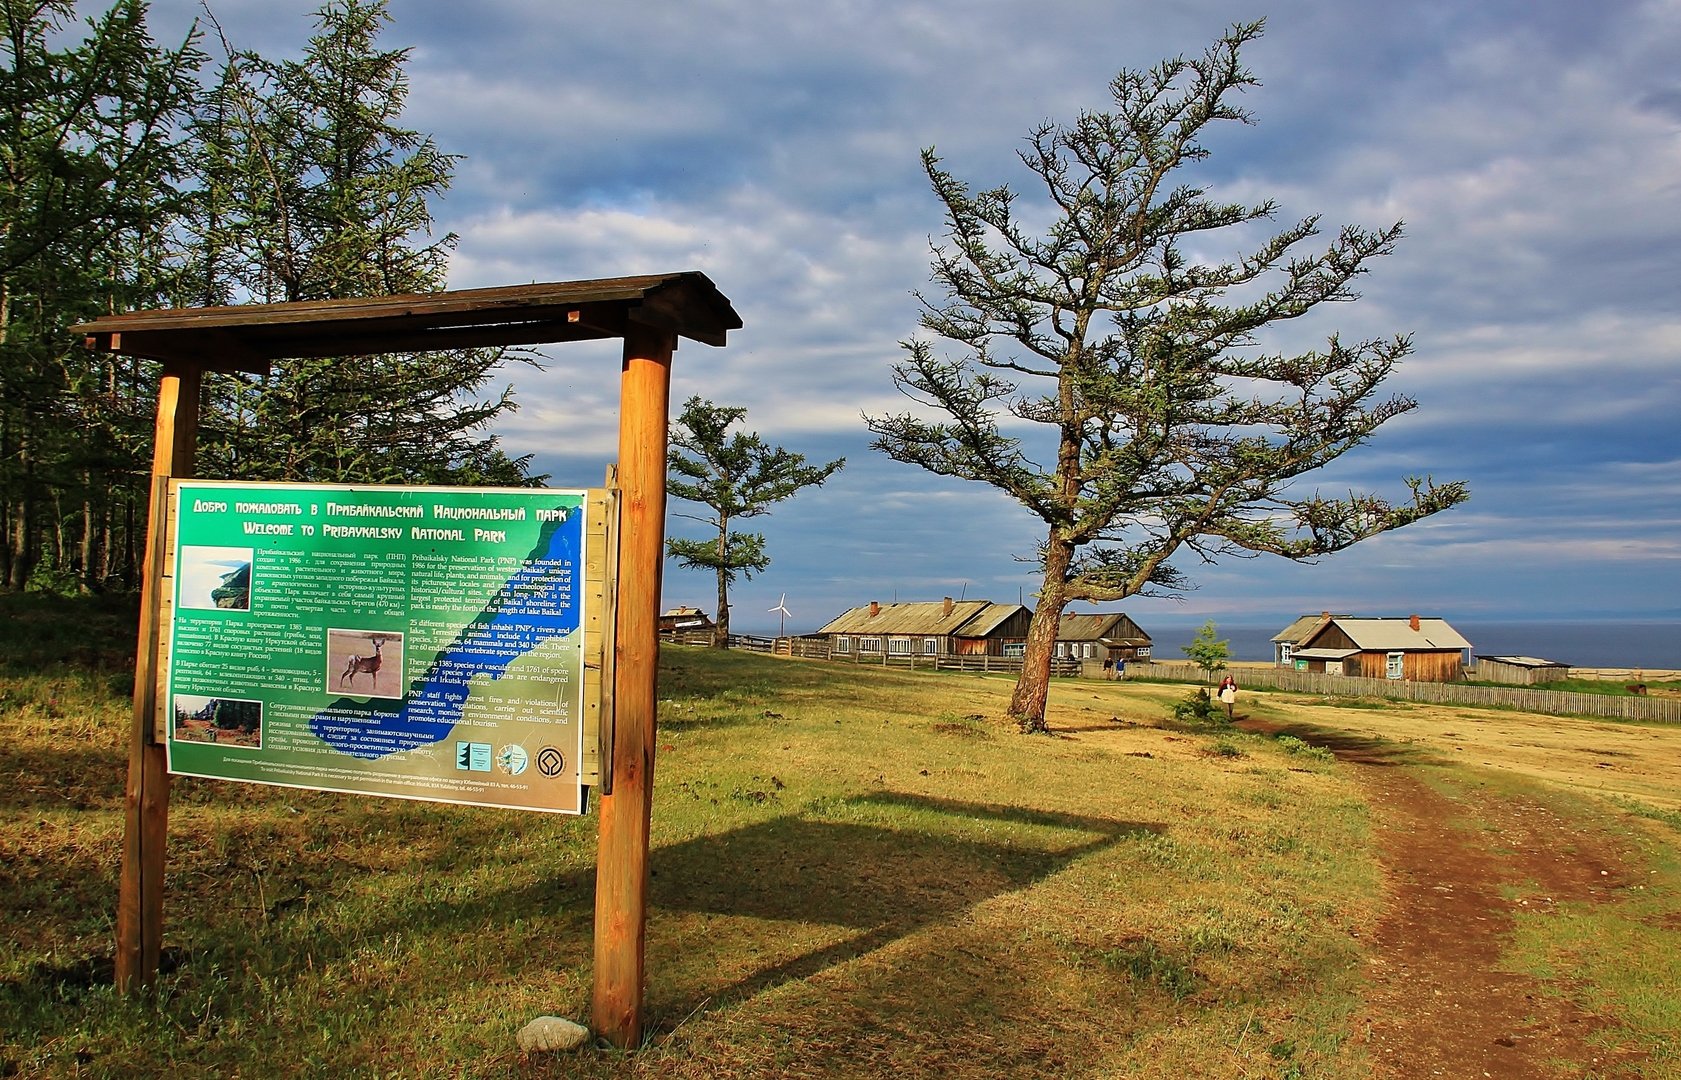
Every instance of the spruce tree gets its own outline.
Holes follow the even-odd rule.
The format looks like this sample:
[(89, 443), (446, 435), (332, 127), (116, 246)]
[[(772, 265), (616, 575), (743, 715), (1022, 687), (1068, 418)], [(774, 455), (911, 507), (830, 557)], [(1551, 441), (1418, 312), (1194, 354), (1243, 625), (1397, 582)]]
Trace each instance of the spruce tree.
[(711, 516), (696, 519), (710, 526), (714, 534), (704, 539), (669, 538), (666, 552), (686, 568), (714, 572), (718, 589), (713, 645), (727, 648), (729, 631), (729, 589), (739, 575), (749, 579), (769, 566), (764, 534), (737, 532), (733, 527), (738, 520), (768, 514), (772, 505), (792, 497), (807, 487), (818, 486), (844, 465), (844, 457), (821, 465), (808, 465), (805, 456), (766, 444), (757, 433), (731, 432), (731, 428), (745, 418), (745, 408), (716, 405), (697, 396), (689, 399), (673, 425), (668, 462), (670, 495), (708, 507)]
[[(199, 256), (193, 279), (200, 303), (307, 301), (428, 292), (443, 288), (454, 234), (435, 235), (430, 201), (448, 191), (456, 158), (439, 149), (433, 139), (400, 124), (408, 96), (407, 49), (381, 49), (378, 37), (390, 21), (385, 0), (334, 0), (316, 12), (317, 29), (300, 59), (276, 61), (224, 44), (227, 58), (199, 119), (203, 172), (195, 225)], [(515, 406), (511, 386), (486, 394), (494, 374), (511, 356), (501, 349), (282, 360), (267, 380), (220, 379), (203, 425), (201, 469), (246, 479), (523, 485), (528, 459), (510, 459), (482, 429)]]
[(0, 45), (6, 69), (0, 83), (0, 515), (6, 538), (0, 546), (0, 580), (13, 589), (28, 583), (46, 544), (46, 582), (97, 585), (110, 574), (134, 578), (133, 546), (124, 539), (147, 453), (152, 403), (152, 377), (134, 362), (91, 353), (66, 331), (75, 323), (118, 308), (158, 306), (171, 292), (180, 261), (174, 233), (184, 180), (183, 128), (196, 96), (195, 74), (203, 58), (191, 33), (176, 48), (162, 48), (151, 39), (143, 0), (122, 0), (78, 28), (70, 0), (6, 0)]

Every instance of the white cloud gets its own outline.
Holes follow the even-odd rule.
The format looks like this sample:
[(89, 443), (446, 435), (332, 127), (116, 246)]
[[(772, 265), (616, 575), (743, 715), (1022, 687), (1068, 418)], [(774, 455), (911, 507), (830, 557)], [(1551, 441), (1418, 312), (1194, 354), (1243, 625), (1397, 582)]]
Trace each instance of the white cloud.
[[(1106, 82), (1118, 67), (1194, 52), (1253, 7), (1228, 0), (1172, 5), (1051, 0), (1031, 5), (861, 0), (795, 8), (754, 0), (585, 5), (578, 2), (393, 0), (388, 45), (415, 45), (410, 123), (465, 157), (438, 221), (462, 236), (451, 274), (456, 287), (698, 269), (711, 276), (745, 320), (722, 351), (685, 342), (674, 366), (673, 401), (695, 394), (749, 408), (749, 425), (794, 449), (850, 458), (847, 472), (771, 515), (773, 574), (797, 569), (809, 603), (839, 609), (899, 590), (925, 599), (970, 581), (969, 595), (1011, 600), (1030, 575), (1010, 557), (1037, 538), (1033, 519), (989, 489), (930, 476), (871, 454), (859, 414), (903, 410), (888, 373), (919, 314), (909, 292), (927, 283), (927, 241), (943, 227), (916, 155), (935, 144), (951, 169), (981, 186), (1008, 181), (1035, 197), (1013, 153), (1033, 123), (1107, 105)], [(1674, 315), (1681, 184), (1681, 12), (1671, 0), (1490, 0), (1483, 4), (1338, 5), (1281, 0), (1247, 59), (1264, 84), (1244, 99), (1259, 122), (1212, 135), (1213, 156), (1186, 177), (1232, 199), (1279, 199), (1281, 221), (1323, 211), (1326, 229), (1406, 220), (1407, 238), (1359, 284), (1366, 297), (1278, 329), (1268, 347), (1314, 349), (1334, 328), (1350, 338), (1412, 332), (1416, 348), (1389, 387), (1421, 403), (1327, 472), (1322, 487), (1396, 489), (1413, 471), (1472, 481), (1471, 504), (1307, 569), (1267, 560), (1186, 569), (1212, 587), (1194, 598), (1198, 613), (1318, 610), (1325, 595), (1357, 611), (1409, 606), (1517, 611), (1547, 618), (1582, 609), (1654, 610), (1681, 592), (1672, 540), (1680, 514), (1681, 321)], [(552, 349), (549, 371), (518, 378), (522, 411), (501, 426), (507, 449), (594, 469), (615, 447), (618, 356), (609, 344)], [(215, 6), (240, 46), (295, 52), (315, 5), (228, 0)], [(151, 24), (164, 41), (196, 11), (194, 0), (159, 0)], [(1197, 247), (1221, 258), (1244, 248), (1232, 238), (1209, 238)]]

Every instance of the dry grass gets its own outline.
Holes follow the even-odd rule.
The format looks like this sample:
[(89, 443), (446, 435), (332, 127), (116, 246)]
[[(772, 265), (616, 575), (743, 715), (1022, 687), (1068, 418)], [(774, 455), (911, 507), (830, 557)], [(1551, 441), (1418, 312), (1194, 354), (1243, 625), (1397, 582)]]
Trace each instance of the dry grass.
[(1499, 710), (1386, 701), (1352, 708), (1346, 699), (1270, 694), (1249, 697), (1252, 714), (1307, 730), (1319, 728), (1408, 748), (1415, 757), (1505, 773), (1609, 800), (1631, 799), (1672, 810), (1681, 810), (1681, 726), (1657, 723), (1614, 722), (1584, 718), (1556, 717)]
[[(1164, 720), (1181, 687), (1059, 681), (1052, 698), (1053, 738), (1020, 737), (1003, 718), (1008, 679), (904, 673), (670, 648), (664, 660), (648, 949), (648, 1044), (633, 1056), (598, 1050), (554, 1060), (520, 1056), (512, 1032), (541, 1012), (585, 1017), (589, 999), (594, 821), (186, 780), (175, 785), (166, 939), (175, 965), (153, 1000), (119, 1001), (107, 987), (126, 717), (121, 659), (61, 664), (17, 651), (0, 696), (0, 1073), (47, 1076), (866, 1077), (1361, 1077), (1368, 1071), (1357, 1045), (1362, 940), (1381, 899), (1366, 803), (1346, 770), (1253, 735), (1174, 729)], [(1248, 694), (1239, 709), (1275, 710), (1295, 724), (1330, 718), (1325, 706)], [(1412, 716), (1408, 747), (1421, 758), (1463, 755), (1423, 742), (1434, 721)], [(1357, 708), (1335, 718), (1377, 734), (1377, 712)]]

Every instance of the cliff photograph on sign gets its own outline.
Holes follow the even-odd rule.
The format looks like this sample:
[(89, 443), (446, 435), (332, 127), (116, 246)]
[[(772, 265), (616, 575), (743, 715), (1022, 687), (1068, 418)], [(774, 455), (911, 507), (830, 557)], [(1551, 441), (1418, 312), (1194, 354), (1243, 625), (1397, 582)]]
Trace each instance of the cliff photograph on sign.
[(210, 546), (184, 546), (180, 554), (178, 603), (181, 607), (193, 609), (248, 611), (251, 606), (251, 573), (254, 555), (253, 549)]

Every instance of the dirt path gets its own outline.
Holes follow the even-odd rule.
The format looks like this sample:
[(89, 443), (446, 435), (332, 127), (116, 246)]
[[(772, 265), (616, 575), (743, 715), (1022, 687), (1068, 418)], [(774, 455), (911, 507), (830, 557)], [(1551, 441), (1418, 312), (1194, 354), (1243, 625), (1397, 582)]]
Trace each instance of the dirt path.
[(1438, 1077), (1537, 1080), (1585, 1076), (1639, 1076), (1639, 1061), (1611, 1056), (1588, 1039), (1608, 1023), (1558, 998), (1533, 978), (1500, 970), (1515, 911), (1570, 901), (1591, 901), (1629, 883), (1619, 852), (1605, 841), (1533, 801), (1477, 791), (1455, 800), (1432, 789), (1399, 764), (1392, 746), (1372, 739), (1303, 734), (1357, 767), (1356, 776), (1371, 796), (1390, 896), (1371, 945), (1365, 1037), (1379, 1076), (1398, 1078)]

